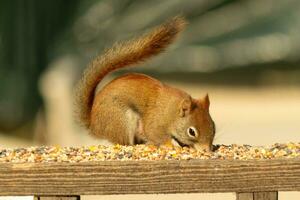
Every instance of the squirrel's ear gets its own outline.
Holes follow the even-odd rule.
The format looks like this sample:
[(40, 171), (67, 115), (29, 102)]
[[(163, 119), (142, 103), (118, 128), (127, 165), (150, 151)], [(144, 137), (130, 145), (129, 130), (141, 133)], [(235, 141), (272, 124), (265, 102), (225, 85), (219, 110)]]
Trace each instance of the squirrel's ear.
[(182, 117), (186, 116), (190, 111), (192, 106), (192, 101), (189, 97), (189, 99), (186, 99), (182, 100), (179, 106), (179, 115)]
[(206, 94), (205, 97), (199, 100), (200, 104), (202, 105), (204, 109), (209, 110), (210, 102), (208, 94)]

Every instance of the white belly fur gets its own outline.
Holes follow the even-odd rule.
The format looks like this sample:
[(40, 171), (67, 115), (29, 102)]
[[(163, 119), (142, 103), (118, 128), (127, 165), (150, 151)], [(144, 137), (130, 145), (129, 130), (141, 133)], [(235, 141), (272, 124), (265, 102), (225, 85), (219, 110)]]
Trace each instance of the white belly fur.
[(127, 126), (128, 128), (127, 132), (128, 134), (129, 140), (129, 144), (134, 145), (134, 140), (135, 134), (137, 134), (139, 127), (139, 122), (140, 118), (139, 114), (132, 110), (133, 109), (128, 109), (125, 114), (128, 122)]

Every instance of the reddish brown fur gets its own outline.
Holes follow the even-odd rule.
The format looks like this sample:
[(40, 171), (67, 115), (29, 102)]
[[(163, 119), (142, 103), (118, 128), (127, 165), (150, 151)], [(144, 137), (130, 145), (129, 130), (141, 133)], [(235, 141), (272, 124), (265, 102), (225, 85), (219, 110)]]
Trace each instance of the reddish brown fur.
[[(200, 100), (192, 99), (187, 93), (163, 84), (161, 82), (146, 75), (133, 73), (122, 76), (112, 81), (94, 96), (96, 86), (106, 74), (116, 69), (141, 62), (148, 58), (161, 52), (174, 40), (178, 33), (183, 29), (185, 22), (182, 18), (176, 17), (157, 28), (153, 31), (138, 39), (121, 44), (116, 45), (102, 56), (95, 59), (87, 69), (84, 74), (79, 84), (77, 92), (77, 105), (79, 109), (79, 118), (84, 125), (89, 128), (92, 134), (109, 140), (114, 143), (132, 145), (136, 139), (159, 145), (169, 141), (173, 136), (185, 145), (197, 147), (198, 144), (206, 148), (210, 149), (214, 135), (214, 131), (213, 122), (209, 114), (209, 101), (208, 96)], [(192, 127), (198, 131), (196, 137), (187, 136), (187, 131)]]
[(179, 17), (175, 17), (164, 24), (158, 27), (151, 32), (139, 38), (119, 44), (120, 43), (115, 44), (112, 48), (107, 50), (104, 54), (94, 59), (85, 71), (83, 76), (76, 88), (76, 93), (75, 104), (77, 108), (76, 113), (79, 120), (82, 123), (88, 128), (90, 124), (90, 114), (93, 103), (95, 90), (99, 82), (109, 73), (117, 69), (140, 63), (149, 58), (163, 51), (167, 46), (173, 42), (177, 35), (184, 27), (186, 23), (185, 20)]

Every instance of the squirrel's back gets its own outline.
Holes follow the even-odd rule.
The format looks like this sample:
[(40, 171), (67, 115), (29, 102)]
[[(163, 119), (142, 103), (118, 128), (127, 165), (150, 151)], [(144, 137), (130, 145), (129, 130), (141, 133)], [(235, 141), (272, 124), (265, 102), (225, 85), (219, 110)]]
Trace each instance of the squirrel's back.
[(122, 43), (117, 43), (110, 49), (106, 50), (104, 54), (97, 57), (93, 60), (84, 72), (82, 79), (78, 83), (75, 93), (75, 102), (77, 118), (81, 123), (87, 127), (90, 127), (90, 114), (94, 99), (95, 91), (98, 84), (106, 75), (112, 71), (135, 64), (137, 64), (144, 61), (152, 56), (156, 55), (163, 51), (168, 45), (172, 43), (178, 34), (184, 27), (186, 23), (184, 19), (180, 17), (175, 17), (141, 37)]

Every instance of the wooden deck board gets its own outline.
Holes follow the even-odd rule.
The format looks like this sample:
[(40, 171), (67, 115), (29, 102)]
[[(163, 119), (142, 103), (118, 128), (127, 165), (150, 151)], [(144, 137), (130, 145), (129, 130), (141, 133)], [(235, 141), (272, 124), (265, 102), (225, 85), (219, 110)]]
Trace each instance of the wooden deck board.
[(276, 191), (300, 191), (300, 158), (295, 159), (253, 160), (246, 161), (236, 160), (200, 160), (178, 161), (110, 161), (96, 162), (74, 163), (26, 163), (20, 164), (4, 163), (0, 163), (0, 195), (92, 195), (115, 194), (140, 194), (173, 193), (234, 192), (240, 193)]

